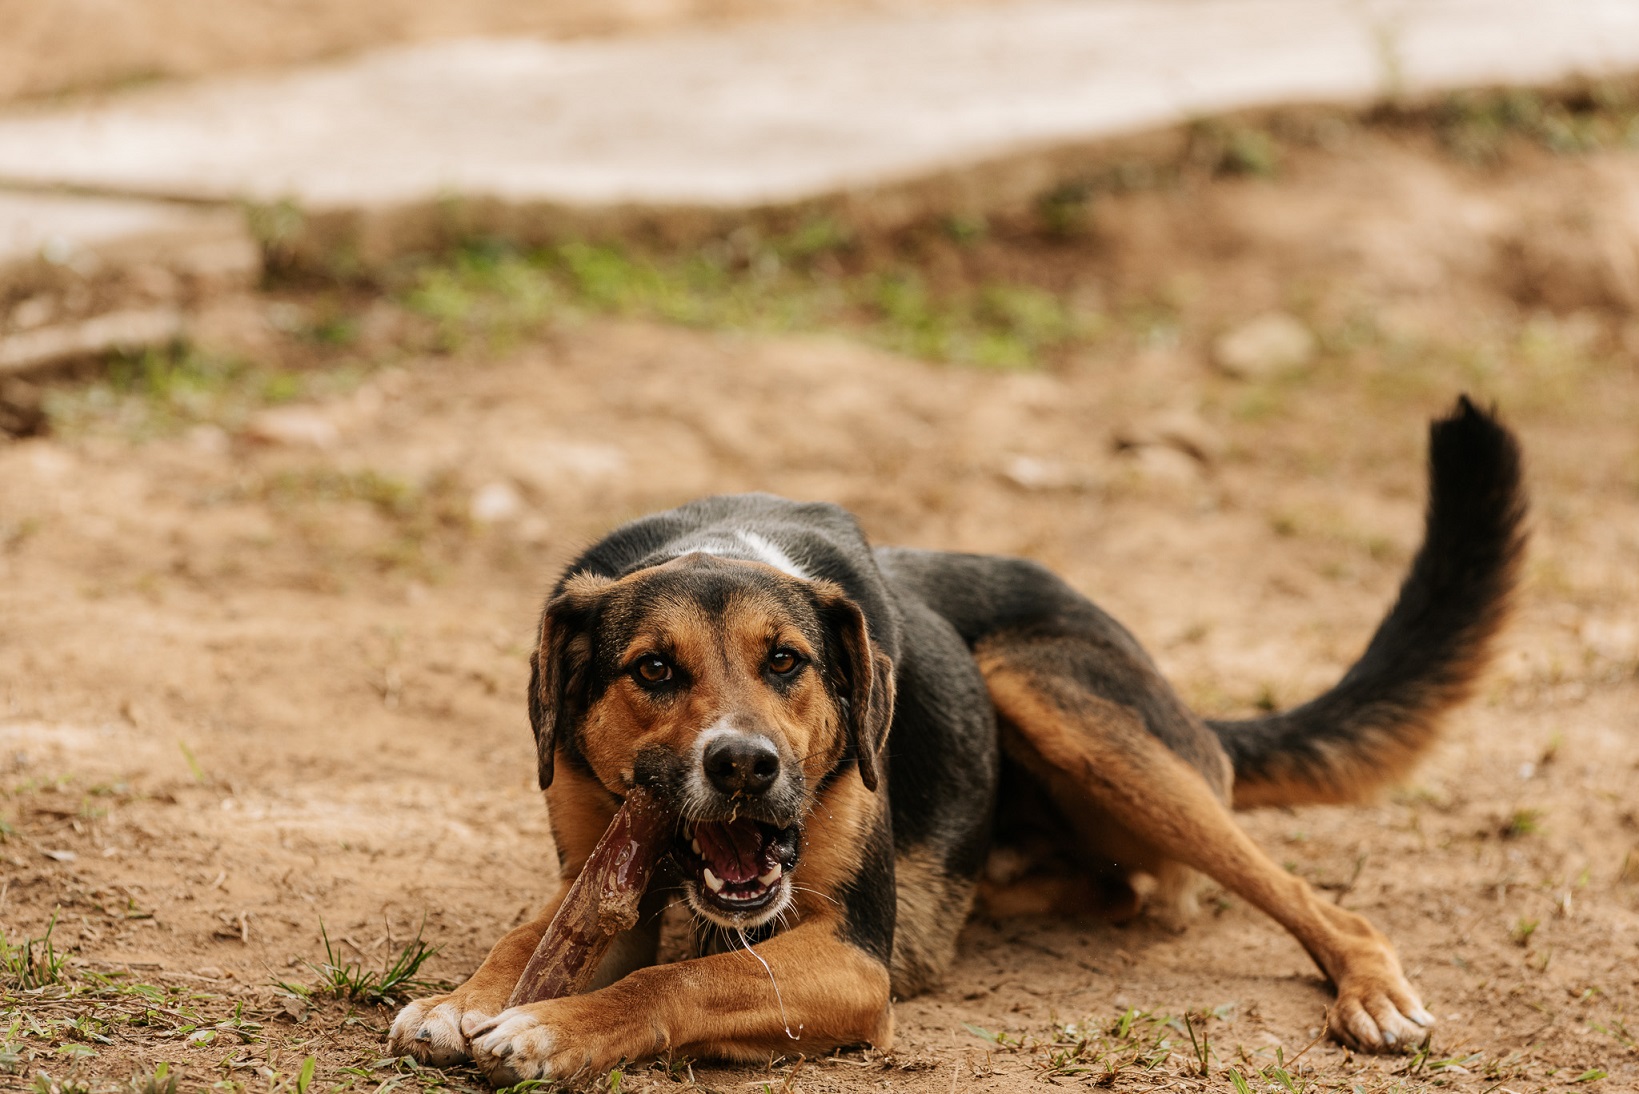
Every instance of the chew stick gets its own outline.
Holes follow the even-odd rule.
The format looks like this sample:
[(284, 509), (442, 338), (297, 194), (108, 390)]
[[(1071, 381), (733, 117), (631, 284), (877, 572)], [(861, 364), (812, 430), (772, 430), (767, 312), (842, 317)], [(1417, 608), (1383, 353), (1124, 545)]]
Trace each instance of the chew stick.
[(630, 791), (569, 890), (531, 958), (509, 1000), (510, 1007), (576, 993), (587, 985), (616, 935), (635, 926), (642, 898), (676, 820), (645, 787), (636, 787)]

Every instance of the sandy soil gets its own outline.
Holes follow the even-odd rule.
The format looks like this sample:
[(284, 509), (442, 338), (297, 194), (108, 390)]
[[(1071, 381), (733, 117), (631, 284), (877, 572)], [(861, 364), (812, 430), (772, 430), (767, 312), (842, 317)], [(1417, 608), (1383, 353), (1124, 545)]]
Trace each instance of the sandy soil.
[(235, 0), (220, 4), (185, 0), (0, 0), (0, 100), (112, 87), (133, 82), (305, 62), (390, 44), (490, 35), (535, 35), (552, 38), (635, 33), (740, 20), (880, 10), (913, 10), (1009, 0), (547, 0), (350, 0), (344, 4), (305, 0)]
[[(316, 1056), (318, 1089), (445, 1082), (378, 1064), (390, 1008), (293, 999), (272, 981), (312, 982), (322, 925), (346, 958), (378, 968), (418, 928), (441, 949), (425, 973), (455, 981), (551, 890), (553, 857), (524, 715), (525, 656), (540, 595), (567, 556), (619, 520), (707, 492), (761, 489), (850, 505), (879, 541), (1025, 554), (1056, 567), (1135, 630), (1198, 708), (1217, 713), (1298, 701), (1327, 684), (1355, 655), (1391, 598), (1418, 536), (1425, 423), (1465, 388), (1501, 402), (1529, 457), (1537, 533), (1524, 606), (1499, 670), (1412, 783), (1374, 806), (1258, 812), (1244, 822), (1273, 855), (1385, 929), (1442, 1024), (1427, 1060), (1370, 1060), (1318, 1043), (1290, 1068), (1313, 1089), (1639, 1090), (1639, 800), (1639, 375), (1632, 314), (1606, 287), (1547, 302), (1475, 275), (1473, 244), (1549, 214), (1569, 218), (1584, 196), (1639, 186), (1639, 158), (1626, 154), (1477, 174), (1413, 151), (1294, 164), (1278, 182), (1244, 179), (1115, 202), (1085, 259), (1089, 274), (1172, 299), (1172, 317), (1044, 371), (1009, 374), (926, 364), (832, 336), (755, 336), (601, 320), (567, 321), (501, 351), (377, 353), (369, 370), (303, 409), (324, 445), (260, 443), (238, 423), (147, 436), (122, 402), (60, 437), (0, 443), (0, 925), (12, 941), (54, 929), (79, 978), (98, 970), (177, 990), (140, 1027), (126, 1003), (22, 1002), (33, 1026), (0, 1027), (0, 1089), (110, 1087), (162, 1060), (179, 1065), (186, 1089), (224, 1082), (292, 1090), (303, 1058)], [(1226, 1067), (1249, 1076), (1310, 1046), (1329, 993), (1297, 943), (1237, 899), (1213, 896), (1189, 929), (1076, 921), (972, 923), (946, 987), (899, 1005), (895, 1051), (759, 1068), (627, 1069), (621, 1088), (949, 1091), (1106, 1081), (1116, 1089), (1229, 1089)], [(1222, 326), (1284, 301), (1326, 323), (1325, 352), (1309, 369), (1240, 381), (1208, 366), (1206, 347)], [(1126, 1066), (1056, 1073), (1050, 1041), (1089, 1032)], [(1110, 1031), (1128, 1008), (1164, 1017), (1136, 1027), (1171, 1051), (1148, 1072)], [(1191, 1077), (1185, 1012), (1211, 1041), (1209, 1077)], [(229, 1021), (235, 1005), (264, 1028), (241, 1043)], [(252, 301), (257, 308), (318, 306), (298, 297)], [(1348, 340), (1365, 314), (1379, 334)]]

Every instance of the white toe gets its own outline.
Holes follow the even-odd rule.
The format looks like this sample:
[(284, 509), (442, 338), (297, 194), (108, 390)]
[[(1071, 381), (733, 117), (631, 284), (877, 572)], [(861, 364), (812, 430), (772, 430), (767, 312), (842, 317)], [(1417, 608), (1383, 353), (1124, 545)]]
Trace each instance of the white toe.
[(1383, 1044), (1384, 1040), (1378, 1026), (1364, 1010), (1356, 1009), (1348, 1017), (1349, 1031), (1362, 1047), (1371, 1048)]
[(1393, 1007), (1386, 1004), (1378, 1008), (1373, 1008), (1372, 1015), (1382, 1032), (1386, 1043), (1391, 1045), (1404, 1044), (1414, 1044), (1420, 1042), (1426, 1034), (1424, 1029)]
[(472, 1042), (474, 1057), (492, 1081), (509, 1085), (525, 1080), (554, 1078), (549, 1060), (557, 1038), (533, 1015), (520, 1011), (507, 1011), (497, 1016)]
[(492, 1016), (476, 1009), (467, 1011), (460, 1019), (460, 1030), (465, 1037), (470, 1038), (483, 1026), (491, 1021)]

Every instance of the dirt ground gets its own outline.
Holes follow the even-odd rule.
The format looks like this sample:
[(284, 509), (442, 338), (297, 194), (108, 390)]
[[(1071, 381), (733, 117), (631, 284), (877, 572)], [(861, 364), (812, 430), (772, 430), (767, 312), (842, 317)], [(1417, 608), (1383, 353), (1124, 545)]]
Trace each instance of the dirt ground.
[(345, 4), (303, 0), (239, 0), (205, 4), (183, 0), (0, 0), (0, 99), (100, 90), (136, 82), (314, 61), (390, 44), (495, 35), (534, 35), (553, 39), (648, 32), (753, 19), (824, 16), (862, 11), (907, 11), (1010, 0), (549, 0), (351, 0)]
[[(759, 489), (849, 505), (877, 541), (1023, 554), (1052, 565), (1135, 630), (1198, 709), (1219, 714), (1300, 701), (1338, 676), (1390, 602), (1419, 534), (1426, 422), (1465, 389), (1499, 404), (1527, 453), (1536, 533), (1523, 606), (1498, 669), (1412, 783), (1373, 805), (1249, 813), (1244, 824), (1275, 857), (1384, 929), (1441, 1025), (1424, 1057), (1360, 1058), (1316, 1039), (1328, 989), (1295, 941), (1239, 900), (1213, 894), (1188, 929), (1079, 921), (972, 922), (946, 986), (898, 1005), (895, 1049), (747, 1068), (637, 1063), (599, 1086), (830, 1091), (1023, 1090), (1044, 1082), (1178, 1090), (1278, 1089), (1353, 1090), (1639, 1090), (1639, 331), (1624, 287), (1639, 249), (1639, 153), (1528, 157), (1506, 170), (1466, 168), (1418, 144), (1377, 141), (1294, 159), (1277, 174), (1109, 199), (1079, 257), (1114, 333), (1040, 370), (1004, 372), (916, 361), (838, 334), (760, 335), (579, 315), (502, 345), (431, 352), (392, 297), (353, 301), (367, 333), (281, 414), (158, 416), (154, 396), (62, 383), (56, 435), (0, 443), (0, 925), (11, 945), (52, 932), (69, 984), (0, 993), (0, 1090), (148, 1089), (161, 1060), (186, 1089), (472, 1088), (474, 1072), (410, 1072), (380, 1056), (393, 1008), (290, 993), (274, 983), (314, 984), (323, 928), (344, 962), (380, 969), (418, 930), (439, 949), (422, 975), (454, 982), (551, 891), (554, 859), (524, 712), (525, 658), (541, 595), (566, 557), (618, 521), (705, 493)], [(1313, 362), (1239, 379), (1209, 363), (1216, 334), (1275, 306), (1297, 312), (1321, 337)], [(292, 313), (328, 306), (317, 292), (269, 292), (248, 302), (276, 356)], [(1207, 1037), (1203, 1078), (1190, 1033)]]

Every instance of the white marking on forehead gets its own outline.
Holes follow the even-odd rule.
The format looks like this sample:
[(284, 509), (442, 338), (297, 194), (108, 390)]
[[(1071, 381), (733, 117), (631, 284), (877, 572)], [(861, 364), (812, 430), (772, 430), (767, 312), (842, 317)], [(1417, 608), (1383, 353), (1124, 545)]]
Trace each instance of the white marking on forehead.
[(760, 534), (749, 530), (739, 530), (736, 535), (748, 547), (758, 560), (795, 578), (806, 580), (808, 576), (782, 549)]

